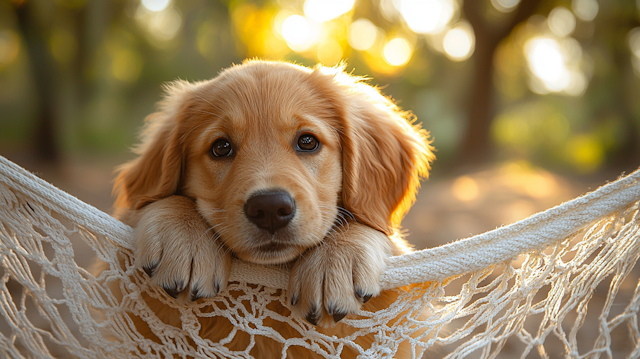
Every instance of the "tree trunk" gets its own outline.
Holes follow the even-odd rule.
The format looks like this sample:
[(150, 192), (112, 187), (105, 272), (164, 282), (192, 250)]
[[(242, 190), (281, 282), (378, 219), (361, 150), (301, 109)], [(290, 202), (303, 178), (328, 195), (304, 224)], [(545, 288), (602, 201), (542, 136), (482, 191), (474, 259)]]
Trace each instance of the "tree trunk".
[(30, 146), (36, 160), (56, 164), (60, 161), (60, 153), (56, 138), (58, 122), (54, 96), (56, 91), (55, 78), (56, 65), (47, 45), (46, 32), (41, 24), (34, 18), (31, 7), (34, 6), (32, 1), (26, 1), (17, 5), (15, 9), (19, 27), (26, 45), (27, 52), (29, 57), (31, 72), (33, 77), (36, 95), (36, 120), (30, 140)]
[(525, 20), (534, 13), (541, 0), (522, 0), (518, 7), (513, 13), (504, 15), (512, 17), (505, 25), (496, 27), (486, 21), (484, 15), (484, 6), (492, 6), (484, 2), (473, 0), (465, 0), (463, 6), (464, 14), (474, 29), (476, 40), (475, 52), (472, 57), (475, 66), (468, 110), (468, 122), (463, 138), (462, 146), (458, 153), (456, 161), (458, 165), (464, 165), (480, 163), (490, 160), (493, 152), (493, 144), (491, 140), (491, 126), (494, 115), (495, 90), (493, 80), (493, 59), (495, 51), (502, 40), (506, 38), (519, 23)]

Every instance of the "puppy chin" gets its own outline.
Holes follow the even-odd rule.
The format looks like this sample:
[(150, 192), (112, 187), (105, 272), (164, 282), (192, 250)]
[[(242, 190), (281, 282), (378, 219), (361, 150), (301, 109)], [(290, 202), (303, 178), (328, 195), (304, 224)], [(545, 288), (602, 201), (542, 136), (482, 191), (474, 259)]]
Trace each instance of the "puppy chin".
[(234, 254), (240, 259), (244, 261), (258, 264), (267, 265), (284, 264), (293, 261), (305, 251), (300, 248), (289, 245), (273, 243), (263, 246), (259, 246), (251, 250), (243, 251), (235, 251)]

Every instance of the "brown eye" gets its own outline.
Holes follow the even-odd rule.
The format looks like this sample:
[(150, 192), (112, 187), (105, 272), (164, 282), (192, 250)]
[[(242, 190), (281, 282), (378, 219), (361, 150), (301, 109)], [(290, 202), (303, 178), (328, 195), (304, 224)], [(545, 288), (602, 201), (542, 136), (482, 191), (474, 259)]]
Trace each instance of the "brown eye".
[(311, 152), (317, 150), (319, 146), (319, 142), (316, 137), (310, 134), (303, 134), (298, 138), (297, 147), (298, 145), (298, 150), (306, 152)]
[(229, 141), (225, 139), (220, 139), (216, 141), (215, 141), (213, 145), (211, 150), (214, 156), (217, 157), (227, 157), (233, 155), (233, 149)]

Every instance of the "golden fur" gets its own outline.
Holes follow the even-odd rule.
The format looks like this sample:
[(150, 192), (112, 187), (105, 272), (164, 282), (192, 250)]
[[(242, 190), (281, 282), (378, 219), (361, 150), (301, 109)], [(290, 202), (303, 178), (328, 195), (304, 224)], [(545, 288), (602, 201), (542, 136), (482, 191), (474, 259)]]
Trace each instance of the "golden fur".
[[(136, 264), (149, 273), (152, 283), (163, 287), (171, 295), (185, 301), (215, 296), (227, 286), (232, 255), (253, 263), (290, 265), (289, 306), (281, 308), (318, 325), (320, 331), (342, 336), (350, 330), (339, 322), (344, 315), (355, 311), (373, 296), (365, 306), (369, 309), (383, 308), (395, 298), (390, 292), (382, 293), (378, 282), (388, 256), (400, 254), (407, 247), (397, 234), (400, 221), (414, 201), (420, 178), (426, 176), (433, 157), (426, 131), (411, 123), (410, 114), (401, 111), (376, 89), (338, 68), (317, 67), (313, 70), (288, 63), (249, 61), (224, 71), (213, 80), (197, 83), (175, 82), (166, 87), (167, 94), (158, 111), (148, 117), (135, 160), (120, 167), (115, 186), (117, 217), (135, 228)], [(275, 190), (286, 193), (295, 200), (295, 214), (287, 225), (272, 233), (251, 223), (244, 207), (252, 196)], [(202, 334), (213, 340), (223, 337), (231, 330), (229, 321), (201, 318)], [(265, 338), (257, 337), (256, 351), (261, 358), (279, 357), (282, 347)], [(177, 321), (175, 313), (158, 301), (148, 298), (152, 309), (166, 322)], [(225, 158), (212, 155), (212, 145), (221, 139), (228, 140), (233, 154)], [(319, 145), (315, 151), (302, 151), (296, 141), (304, 134), (318, 139)], [(286, 337), (294, 336), (291, 327), (275, 327)], [(239, 336), (228, 347), (242, 347), (246, 338)], [(303, 348), (291, 348), (290, 353), (303, 355)], [(138, 323), (145, 336), (153, 336)]]

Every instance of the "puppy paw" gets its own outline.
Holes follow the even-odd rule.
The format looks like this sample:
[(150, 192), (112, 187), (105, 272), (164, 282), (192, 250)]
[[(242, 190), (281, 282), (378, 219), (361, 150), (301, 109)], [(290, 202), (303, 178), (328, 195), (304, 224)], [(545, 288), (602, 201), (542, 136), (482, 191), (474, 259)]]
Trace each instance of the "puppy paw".
[(152, 284), (162, 287), (170, 297), (194, 301), (202, 297), (214, 297), (226, 287), (231, 267), (231, 254), (215, 237), (214, 233), (204, 219), (197, 212), (195, 203), (190, 199), (179, 196), (172, 196), (146, 206), (134, 232), (135, 244), (136, 265), (144, 270), (149, 275)]
[(386, 266), (386, 259), (391, 253), (391, 245), (387, 236), (380, 232), (358, 223), (350, 223), (349, 227), (334, 231), (318, 246), (309, 250), (299, 258), (292, 268), (289, 284), (289, 296), (291, 308), (294, 315), (305, 319), (312, 325), (331, 326), (343, 319), (346, 315), (358, 311), (363, 304), (380, 293), (381, 289), (379, 279)]

